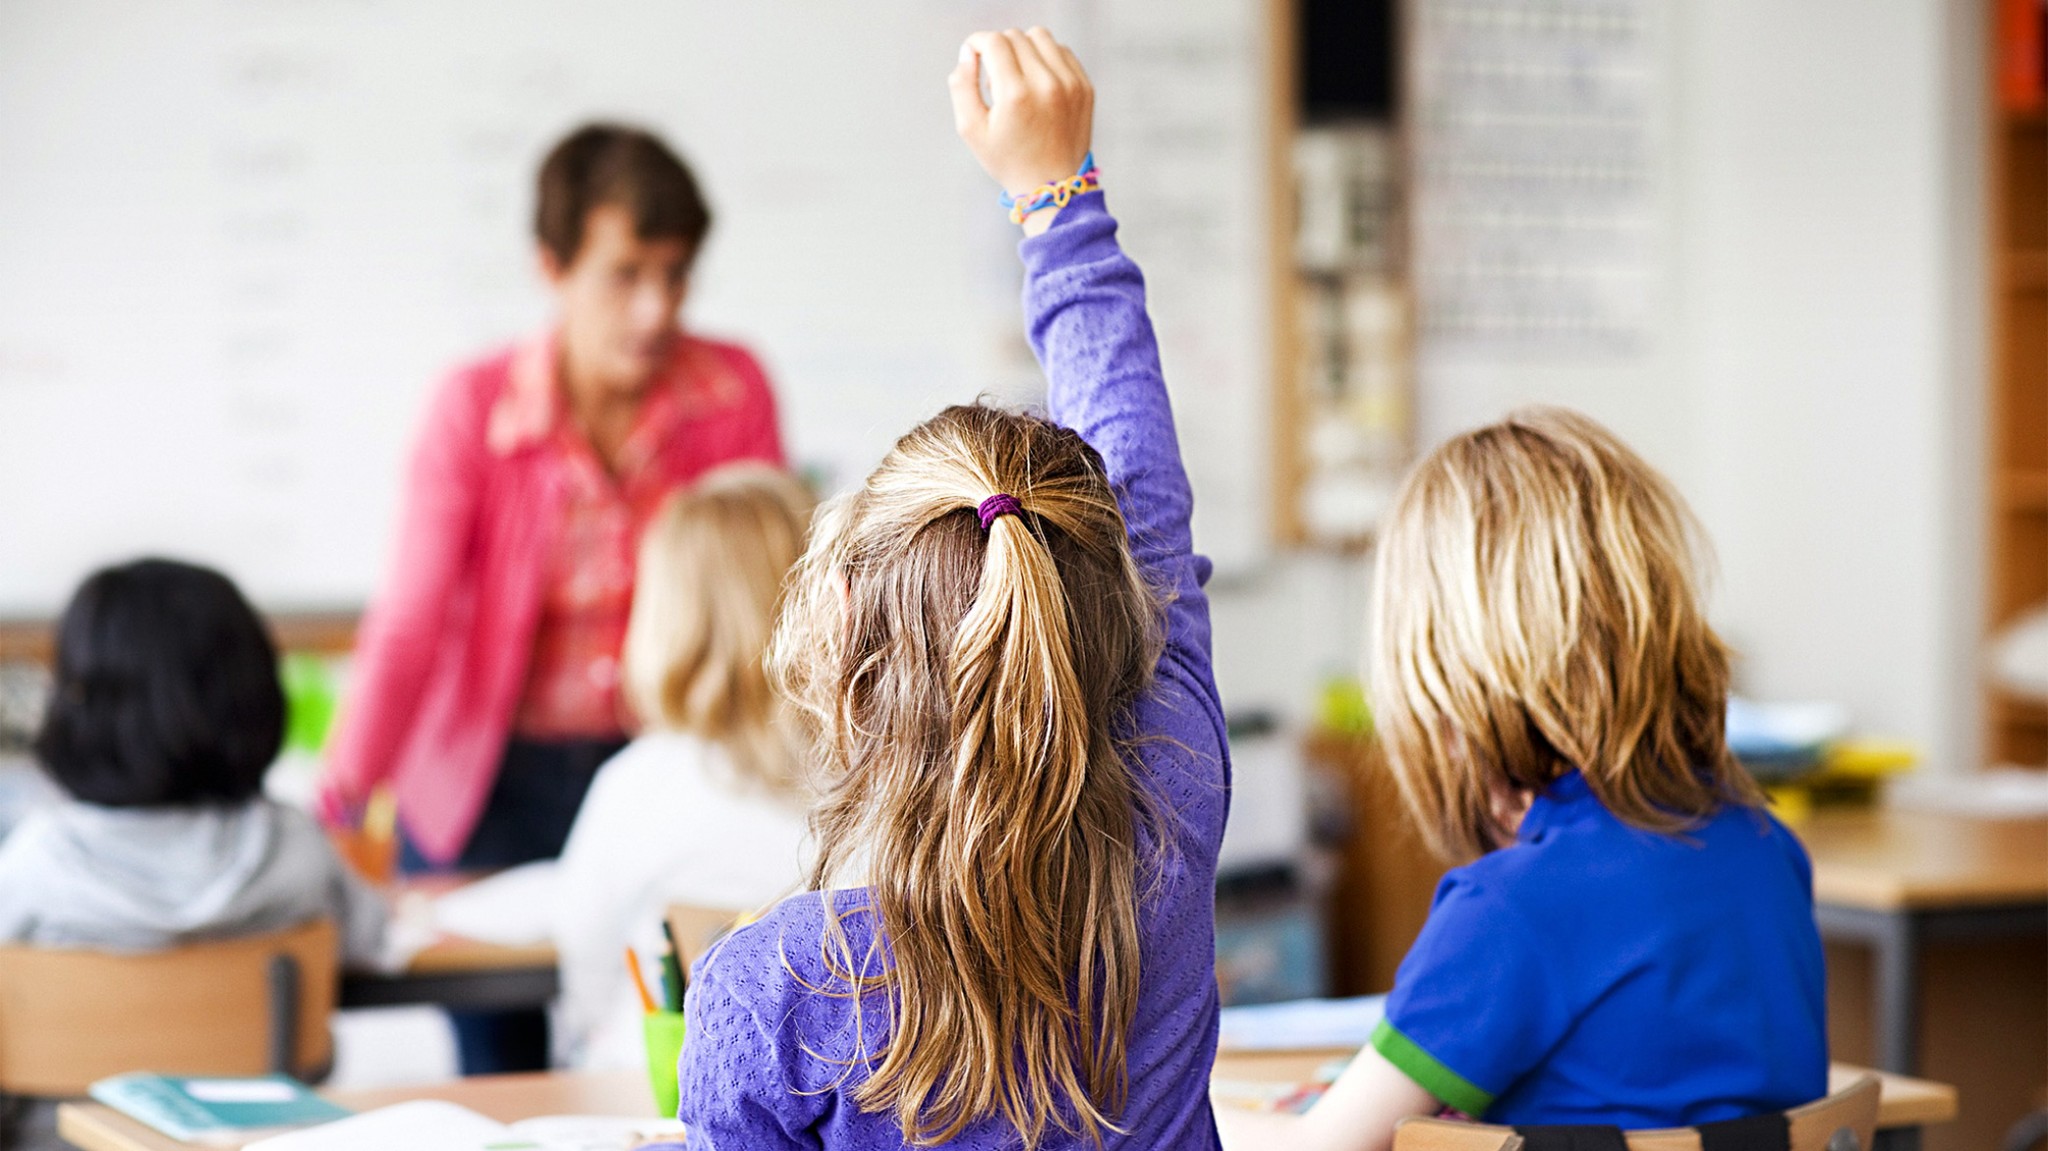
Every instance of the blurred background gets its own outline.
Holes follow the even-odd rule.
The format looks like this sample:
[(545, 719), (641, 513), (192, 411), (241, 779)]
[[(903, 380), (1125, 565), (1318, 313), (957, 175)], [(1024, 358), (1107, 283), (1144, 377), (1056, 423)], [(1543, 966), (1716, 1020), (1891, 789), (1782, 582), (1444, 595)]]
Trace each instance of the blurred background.
[[(1198, 500), (1197, 546), (1216, 558), (1217, 672), (1241, 739), (1223, 968), (1242, 998), (1383, 990), (1436, 872), (1400, 839), (1390, 790), (1343, 769), (1371, 759), (1370, 711), (1356, 684), (1372, 531), (1404, 467), (1443, 436), (1535, 401), (1568, 404), (1605, 421), (1675, 480), (1716, 546), (1712, 615), (1735, 649), (1760, 772), (1790, 763), (1780, 802), (1799, 812), (1911, 765), (1900, 802), (2004, 816), (2048, 813), (2038, 775), (1986, 772), (2048, 763), (2041, 607), (2048, 599), (2048, 149), (2038, 0), (762, 0), (741, 4), (678, 0), (0, 0), (0, 750), (33, 727), (50, 617), (94, 565), (151, 551), (218, 565), (251, 592), (294, 652), (294, 757), (316, 763), (328, 710), (345, 697), (351, 627), (387, 564), (404, 452), (437, 376), (473, 350), (537, 330), (549, 315), (530, 240), (533, 170), (554, 138), (596, 116), (657, 129), (697, 170), (717, 214), (685, 323), (756, 348), (777, 382), (791, 455), (826, 492), (857, 482), (895, 435), (941, 404), (984, 394), (1029, 403), (1043, 388), (1019, 330), (1014, 237), (987, 182), (952, 136), (943, 80), (966, 31), (1043, 22), (1073, 44), (1099, 83), (1097, 157), (1127, 245), (1146, 270)], [(1949, 1146), (1974, 1146), (2040, 1100), (2048, 1054), (2043, 950), (2028, 940), (1924, 980), (1925, 1070), (1987, 1084)], [(1837, 945), (1838, 1055), (1869, 1057), (1868, 958)], [(14, 771), (0, 814), (36, 802), (33, 773)], [(2004, 1071), (1957, 1071), (1957, 1058), (1989, 1044)]]

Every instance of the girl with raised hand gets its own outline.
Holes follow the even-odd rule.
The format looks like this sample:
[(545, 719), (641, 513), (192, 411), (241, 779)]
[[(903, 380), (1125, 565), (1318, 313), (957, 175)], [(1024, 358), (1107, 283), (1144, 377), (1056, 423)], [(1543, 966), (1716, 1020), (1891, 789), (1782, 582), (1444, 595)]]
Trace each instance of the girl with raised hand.
[(1088, 163), (1093, 91), (1073, 54), (1040, 29), (974, 35), (950, 79), (958, 130), (1024, 224), (1028, 334), (1050, 380), (1046, 418), (983, 407), (952, 407), (907, 433), (861, 487), (822, 513), (773, 648), (771, 669), (809, 721), (825, 777), (811, 889), (729, 936), (700, 963), (688, 997), (689, 1035), (680, 1063), (680, 1112), (691, 1147), (1210, 1147), (1216, 1143), (1207, 1086), (1216, 1040), (1213, 878), (1229, 793), (1223, 718), (1212, 676), (1205, 562), (1191, 551), (1189, 494), (1138, 269), (1122, 252)]

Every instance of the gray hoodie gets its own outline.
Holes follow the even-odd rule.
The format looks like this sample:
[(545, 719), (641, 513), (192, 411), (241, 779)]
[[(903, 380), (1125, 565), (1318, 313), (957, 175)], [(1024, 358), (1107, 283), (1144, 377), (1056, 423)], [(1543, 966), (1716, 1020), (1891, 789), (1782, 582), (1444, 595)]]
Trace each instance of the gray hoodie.
[(191, 940), (262, 933), (323, 916), (333, 918), (341, 935), (345, 959), (353, 965), (373, 966), (380, 958), (388, 913), (382, 899), (345, 868), (316, 824), (303, 813), (260, 799), (241, 805), (164, 808), (106, 808), (69, 800), (35, 812), (0, 843), (0, 942), (23, 942), (47, 946), (147, 950)]

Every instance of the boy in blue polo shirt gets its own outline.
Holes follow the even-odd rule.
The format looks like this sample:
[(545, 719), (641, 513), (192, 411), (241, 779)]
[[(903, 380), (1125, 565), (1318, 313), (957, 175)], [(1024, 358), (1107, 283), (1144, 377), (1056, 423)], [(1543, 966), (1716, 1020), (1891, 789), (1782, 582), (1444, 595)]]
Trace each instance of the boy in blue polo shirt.
[(1226, 1148), (1381, 1151), (1401, 1118), (1448, 1109), (1508, 1125), (1601, 1124), (1632, 1128), (1683, 1126), (1797, 1107), (1827, 1092), (1822, 950), (1813, 916), (1809, 860), (1723, 744), (1729, 653), (1705, 621), (1693, 580), (1694, 521), (1667, 482), (1602, 426), (1574, 412), (1536, 408), (1447, 441), (1407, 478), (1380, 541), (1373, 597), (1371, 676), (1386, 757), (1430, 847), (1462, 864), (1444, 878), (1423, 931), (1402, 965), (1373, 1041), (1306, 1116), (1218, 1111)]

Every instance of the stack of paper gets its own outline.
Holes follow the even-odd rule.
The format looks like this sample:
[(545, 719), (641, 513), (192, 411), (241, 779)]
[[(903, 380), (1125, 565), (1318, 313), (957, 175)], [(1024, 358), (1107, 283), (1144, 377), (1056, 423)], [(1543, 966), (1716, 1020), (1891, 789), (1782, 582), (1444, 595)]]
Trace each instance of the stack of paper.
[(271, 1138), (248, 1146), (245, 1151), (361, 1151), (370, 1147), (383, 1151), (627, 1151), (651, 1138), (680, 1137), (681, 1127), (673, 1121), (601, 1116), (553, 1116), (502, 1124), (453, 1103), (430, 1099), (393, 1105), (325, 1125)]

